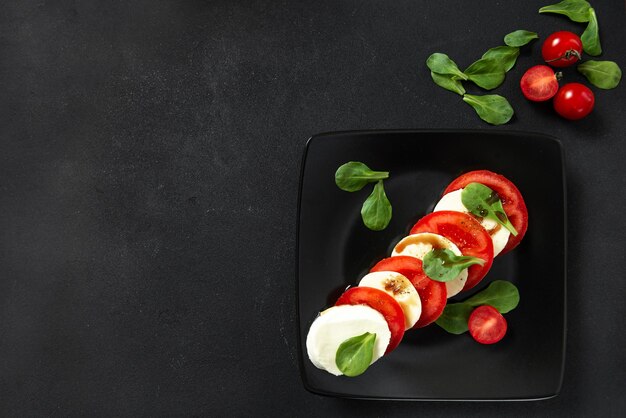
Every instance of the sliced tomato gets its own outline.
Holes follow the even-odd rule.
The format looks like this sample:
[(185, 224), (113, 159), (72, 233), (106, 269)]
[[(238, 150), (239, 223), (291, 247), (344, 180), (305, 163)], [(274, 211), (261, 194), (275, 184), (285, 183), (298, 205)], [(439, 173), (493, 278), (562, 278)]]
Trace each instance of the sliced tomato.
[(405, 320), (404, 313), (399, 303), (391, 296), (385, 292), (376, 288), (362, 287), (352, 287), (343, 293), (334, 305), (366, 305), (376, 310), (381, 313), (387, 322), (391, 333), (391, 337), (385, 353), (386, 354), (396, 348), (403, 338), (405, 329)]
[(444, 195), (453, 191), (463, 188), (470, 183), (475, 182), (480, 183), (494, 190), (500, 197), (502, 201), (504, 210), (508, 218), (518, 232), (517, 237), (511, 234), (507, 243), (501, 254), (508, 252), (518, 245), (526, 233), (528, 226), (528, 212), (523, 198), (519, 190), (512, 182), (502, 175), (486, 170), (479, 170), (466, 173), (458, 177), (447, 187), (443, 193)]
[(463, 255), (477, 257), (486, 261), (483, 265), (473, 265), (468, 268), (468, 277), (466, 283), (463, 288), (463, 291), (470, 289), (479, 283), (487, 273), (491, 267), (494, 255), (493, 242), (489, 234), (485, 229), (475, 218), (468, 214), (454, 211), (438, 211), (427, 215), (419, 220), (412, 228), (410, 233), (415, 234), (425, 232), (429, 232), (441, 235), (453, 242), (459, 249)]
[(445, 283), (432, 280), (424, 273), (422, 266), (422, 261), (414, 257), (408, 256), (394, 256), (382, 260), (372, 267), (371, 272), (380, 271), (393, 271), (401, 274), (409, 279), (416, 289), (420, 297), (422, 306), (422, 311), (419, 319), (412, 329), (421, 328), (426, 326), (437, 320), (445, 308), (447, 300), (447, 293)]
[(507, 329), (507, 324), (506, 320), (498, 310), (489, 305), (483, 305), (476, 308), (471, 314), (468, 321), (468, 326), (471, 336), (478, 342), (482, 344), (491, 344), (496, 343), (502, 339), (506, 333)]
[(558, 78), (553, 69), (545, 65), (538, 65), (532, 67), (525, 72), (520, 81), (520, 87), (524, 96), (529, 100), (537, 102), (546, 101), (552, 98), (557, 92), (559, 88)]

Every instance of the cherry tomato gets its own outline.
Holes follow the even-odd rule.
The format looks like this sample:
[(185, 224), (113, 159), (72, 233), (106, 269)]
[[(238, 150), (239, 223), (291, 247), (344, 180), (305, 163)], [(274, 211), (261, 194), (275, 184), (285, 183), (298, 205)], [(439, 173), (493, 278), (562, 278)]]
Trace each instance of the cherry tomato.
[(562, 86), (557, 93), (553, 102), (554, 107), (557, 113), (563, 117), (570, 120), (577, 120), (585, 117), (593, 110), (595, 99), (593, 92), (585, 85), (578, 83), (569, 83)]
[(567, 31), (561, 31), (551, 34), (544, 42), (542, 48), (542, 55), (544, 60), (551, 65), (555, 67), (566, 67), (572, 65), (581, 59), (583, 48), (581, 39), (574, 33)]
[(479, 170), (466, 173), (453, 180), (443, 192), (444, 195), (450, 192), (463, 188), (468, 184), (474, 182), (481, 183), (495, 191), (499, 196), (503, 204), (504, 210), (508, 218), (518, 232), (517, 236), (510, 235), (509, 239), (505, 247), (500, 254), (504, 254), (517, 246), (524, 236), (528, 227), (528, 212), (523, 198), (517, 187), (509, 180), (503, 176), (487, 170)]
[(447, 292), (445, 283), (432, 280), (424, 273), (421, 260), (410, 256), (393, 256), (380, 261), (369, 271), (393, 271), (401, 274), (409, 279), (416, 289), (420, 297), (422, 305), (422, 311), (419, 319), (412, 329), (421, 328), (426, 326), (437, 320), (442, 313), (447, 303)]
[(489, 305), (483, 305), (476, 308), (471, 314), (468, 321), (468, 326), (471, 336), (478, 342), (482, 344), (491, 344), (496, 343), (502, 339), (506, 333), (507, 329), (507, 324), (506, 320), (498, 310)]
[(520, 87), (524, 96), (528, 99), (536, 102), (549, 100), (551, 98), (557, 93), (559, 87), (557, 77), (554, 72), (549, 66), (543, 65), (538, 65), (532, 67), (525, 72), (520, 81)]
[(469, 214), (453, 211), (437, 211), (429, 214), (419, 220), (412, 228), (410, 233), (415, 234), (423, 232), (429, 232), (441, 235), (453, 242), (459, 249), (464, 256), (474, 256), (486, 261), (483, 265), (473, 265), (468, 268), (468, 277), (465, 285), (463, 291), (470, 289), (480, 282), (490, 269), (493, 261), (494, 253), (493, 242), (489, 234), (481, 224)]
[(399, 303), (391, 296), (382, 290), (366, 287), (352, 287), (343, 293), (334, 305), (366, 305), (376, 310), (381, 313), (387, 322), (391, 335), (385, 354), (389, 353), (398, 346), (404, 336), (405, 326), (405, 316)]

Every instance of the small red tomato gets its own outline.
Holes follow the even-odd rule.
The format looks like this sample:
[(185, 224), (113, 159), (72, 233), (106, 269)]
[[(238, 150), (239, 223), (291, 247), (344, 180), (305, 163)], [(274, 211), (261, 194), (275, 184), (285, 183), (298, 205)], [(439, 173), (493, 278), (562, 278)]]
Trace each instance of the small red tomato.
[(586, 86), (580, 83), (568, 83), (561, 87), (554, 98), (553, 103), (556, 112), (563, 117), (570, 120), (577, 120), (585, 117), (593, 110), (595, 99), (593, 92)]
[(544, 60), (551, 65), (555, 67), (566, 67), (575, 63), (581, 59), (583, 48), (581, 39), (574, 33), (567, 31), (561, 31), (551, 34), (544, 42), (542, 48), (542, 55)]
[(557, 77), (554, 72), (549, 66), (543, 65), (538, 65), (532, 67), (525, 72), (520, 81), (520, 87), (524, 96), (531, 101), (545, 101), (550, 99), (557, 93), (559, 85), (558, 84)]
[(507, 321), (497, 309), (489, 305), (482, 305), (474, 310), (471, 314), (468, 321), (468, 328), (471, 335), (476, 341), (482, 344), (493, 344), (498, 342), (505, 336), (507, 329)]

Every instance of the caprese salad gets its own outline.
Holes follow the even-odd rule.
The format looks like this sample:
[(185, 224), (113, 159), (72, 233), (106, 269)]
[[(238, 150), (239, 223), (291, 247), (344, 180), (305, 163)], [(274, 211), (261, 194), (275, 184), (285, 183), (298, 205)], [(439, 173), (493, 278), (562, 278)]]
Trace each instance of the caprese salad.
[[(410, 229), (410, 233), (395, 245), (390, 256), (377, 262), (355, 287), (350, 287), (339, 297), (334, 306), (322, 311), (312, 323), (306, 339), (306, 347), (309, 358), (316, 367), (335, 375), (357, 376), (384, 355), (394, 350), (401, 341), (406, 331), (421, 328), (438, 321), (445, 309), (449, 298), (478, 285), (488, 272), (495, 257), (510, 251), (520, 243), (528, 228), (528, 212), (521, 194), (516, 186), (502, 175), (486, 170), (478, 170), (463, 174), (450, 183), (432, 212), (422, 218)], [(479, 343), (490, 344), (499, 341), (506, 332), (506, 321), (502, 315), (518, 304), (502, 303), (508, 308), (498, 310), (498, 302), (491, 305), (481, 302), (494, 299), (502, 288), (509, 294), (511, 285), (519, 300), (516, 288), (507, 282), (504, 286), (495, 282), (483, 292), (489, 292), (488, 297), (472, 296), (462, 308), (469, 318), (458, 328), (463, 332), (469, 328), (470, 333)]]

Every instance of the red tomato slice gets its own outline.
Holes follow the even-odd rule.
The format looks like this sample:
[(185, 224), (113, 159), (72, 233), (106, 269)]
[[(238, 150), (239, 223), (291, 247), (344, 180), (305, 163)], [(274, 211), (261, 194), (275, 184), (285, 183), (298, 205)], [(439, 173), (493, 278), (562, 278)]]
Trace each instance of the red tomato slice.
[(459, 249), (463, 255), (477, 257), (486, 261), (484, 265), (473, 265), (468, 268), (468, 277), (465, 285), (463, 291), (470, 289), (480, 282), (487, 273), (492, 265), (494, 252), (493, 247), (493, 242), (489, 234), (475, 218), (468, 214), (454, 211), (438, 211), (425, 216), (418, 221), (413, 227), (409, 233), (414, 234), (424, 232), (429, 232), (441, 235), (453, 242)]
[(506, 320), (498, 310), (489, 305), (484, 305), (475, 309), (471, 314), (468, 321), (468, 326), (471, 336), (478, 342), (482, 344), (491, 344), (496, 343), (502, 339), (506, 333), (507, 329), (507, 324)]
[(474, 182), (480, 183), (492, 189), (499, 195), (508, 218), (518, 232), (517, 237), (511, 234), (507, 243), (501, 254), (504, 254), (517, 246), (525, 235), (528, 227), (528, 212), (523, 197), (515, 185), (505, 177), (499, 174), (486, 170), (479, 170), (466, 173), (458, 177), (445, 189), (444, 194), (463, 188), (468, 184)]
[(387, 348), (385, 354), (390, 352), (397, 347), (403, 337), (405, 329), (405, 320), (404, 313), (400, 305), (392, 296), (381, 290), (373, 288), (363, 287), (352, 287), (343, 293), (334, 305), (366, 305), (376, 310), (381, 313), (387, 322), (391, 333), (391, 337)]
[(414, 257), (408, 256), (394, 256), (382, 260), (372, 267), (371, 272), (380, 271), (393, 271), (402, 274), (409, 279), (416, 289), (421, 300), (422, 310), (420, 317), (412, 329), (421, 328), (426, 326), (437, 320), (445, 308), (447, 300), (447, 293), (445, 283), (432, 280), (424, 273), (422, 266), (422, 261)]

